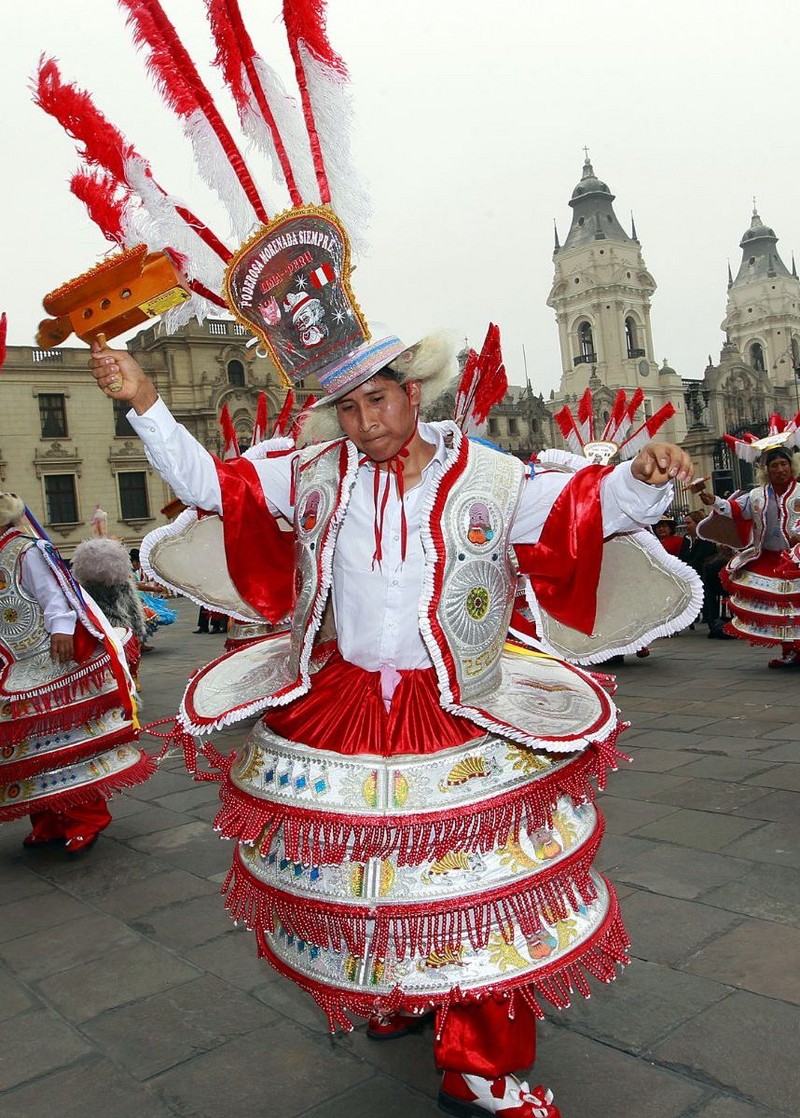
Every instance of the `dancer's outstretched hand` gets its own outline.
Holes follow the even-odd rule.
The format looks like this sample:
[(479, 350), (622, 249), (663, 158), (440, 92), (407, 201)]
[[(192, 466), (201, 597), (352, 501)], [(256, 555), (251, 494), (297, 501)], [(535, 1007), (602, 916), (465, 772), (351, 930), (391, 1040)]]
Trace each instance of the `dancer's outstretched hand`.
[(693, 465), (690, 455), (677, 445), (669, 443), (651, 442), (633, 459), (631, 470), (633, 476), (639, 480), (651, 485), (660, 485), (675, 479), (684, 482), (690, 482), (693, 476)]

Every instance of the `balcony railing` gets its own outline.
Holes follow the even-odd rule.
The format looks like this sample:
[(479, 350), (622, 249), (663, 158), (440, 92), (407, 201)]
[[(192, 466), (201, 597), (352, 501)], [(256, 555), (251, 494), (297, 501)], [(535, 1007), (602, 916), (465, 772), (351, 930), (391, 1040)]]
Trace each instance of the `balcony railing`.
[(627, 353), (628, 358), (641, 358), (646, 356), (646, 351), (642, 348), (628, 348)]
[(63, 351), (59, 349), (46, 349), (34, 348), (32, 351), (32, 359), (34, 363), (40, 363), (44, 362), (51, 363), (63, 363)]
[(583, 364), (593, 364), (597, 363), (597, 354), (594, 352), (577, 355), (573, 360), (574, 367)]

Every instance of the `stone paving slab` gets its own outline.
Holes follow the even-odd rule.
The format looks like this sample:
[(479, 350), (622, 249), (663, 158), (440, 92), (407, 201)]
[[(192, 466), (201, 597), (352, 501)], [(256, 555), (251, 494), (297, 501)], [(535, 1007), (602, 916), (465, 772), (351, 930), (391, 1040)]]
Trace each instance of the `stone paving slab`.
[(672, 788), (654, 791), (649, 798), (656, 802), (689, 809), (697, 809), (710, 812), (732, 813), (738, 808), (757, 799), (761, 793), (755, 784), (741, 784), (728, 781), (710, 779), (704, 780), (695, 780), (684, 779), (680, 784)]
[[(190, 1061), (150, 1080), (149, 1084), (159, 1097), (182, 1113), (192, 1114), (192, 1118), (231, 1118), (236, 1115), (268, 1115), (272, 1118), (295, 1118), (321, 1103), (368, 1079), (371, 1069), (329, 1041), (307, 1033), (294, 1024), (283, 1023), (280, 1028), (274, 1026), (257, 1029), (214, 1050), (197, 1055)], [(280, 1090), (271, 1074), (264, 1075), (264, 1058), (268, 1052), (271, 1066), (280, 1072)]]
[(688, 810), (678, 810), (673, 813), (643, 825), (634, 833), (640, 837), (657, 839), (683, 846), (706, 851), (719, 851), (730, 846), (737, 839), (752, 832), (761, 832), (766, 825), (759, 820), (737, 818), (726, 814)]
[(614, 870), (615, 879), (634, 886), (686, 899), (696, 899), (721, 882), (739, 879), (749, 871), (750, 863), (745, 860), (703, 851), (689, 850), (675, 846), (653, 843), (651, 850), (615, 865)]
[[(5, 1090), (27, 1080), (68, 1065), (91, 1052), (91, 1045), (73, 1028), (46, 1009), (34, 1009), (0, 1023), (0, 1051), (7, 1055), (0, 1065), (0, 1090)], [(14, 1060), (6, 1058), (13, 1052)]]
[(597, 800), (606, 822), (606, 833), (621, 835), (633, 833), (642, 826), (655, 820), (662, 819), (680, 810), (666, 805), (650, 803), (646, 801), (631, 800), (605, 793)]
[[(800, 929), (772, 922), (752, 920), (742, 924), (700, 948), (694, 956), (679, 965), (692, 973), (769, 997), (800, 1005)], [(781, 960), (781, 971), (777, 974), (774, 964), (776, 958)]]
[(366, 1082), (305, 1112), (303, 1118), (351, 1118), (355, 1115), (378, 1115), (382, 1118), (430, 1118), (441, 1113), (433, 1100), (420, 1096), (385, 1076), (375, 1076)]
[(45, 998), (69, 1020), (79, 1023), (89, 1020), (100, 1012), (194, 979), (198, 974), (197, 969), (178, 959), (172, 954), (144, 941), (118, 949), (104, 957), (45, 978), (36, 985), (39, 992)]
[(800, 1084), (796, 1055), (800, 1048), (800, 1009), (777, 1000), (736, 990), (730, 997), (710, 1007), (654, 1048), (651, 1055), (657, 1062), (691, 1076), (699, 1072), (707, 1080), (747, 1101), (789, 1116), (800, 1114)]
[(716, 975), (709, 981), (698, 980), (664, 965), (634, 960), (609, 987), (593, 982), (593, 996), (588, 1000), (575, 996), (568, 1012), (570, 1027), (592, 1038), (633, 1054), (641, 1054), (682, 1024), (729, 994)]
[[(38, 931), (51, 929), (54, 924), (58, 925), (86, 916), (85, 906), (81, 901), (50, 887), (44, 892), (38, 892), (21, 900), (3, 905), (3, 919), (0, 925), (0, 944)], [(0, 957), (2, 957), (2, 949), (0, 945)]]
[(122, 1067), (137, 1080), (146, 1080), (192, 1059), (197, 1053), (210, 1051), (225, 1044), (231, 1039), (274, 1024), (281, 1019), (279, 1014), (212, 977), (204, 975), (196, 980), (175, 988), (103, 1013), (83, 1025), (82, 1030), (110, 1060)]
[(121, 1070), (105, 1062), (85, 1061), (64, 1071), (27, 1084), (0, 1097), (0, 1118), (103, 1118), (177, 1118), (176, 1112), (159, 1101), (147, 1086), (135, 1083)]
[(745, 805), (735, 811), (734, 815), (778, 822), (792, 822), (800, 819), (800, 793), (781, 789), (769, 792), (764, 796)]
[(182, 954), (187, 951), (231, 932), (231, 922), (217, 894), (187, 900), (181, 906), (173, 905), (136, 919), (132, 925), (137, 932), (156, 943)]
[(624, 906), (625, 920), (632, 943), (631, 951), (634, 957), (663, 965), (675, 966), (709, 942), (741, 923), (741, 915), (719, 908), (636, 889), (626, 900)]
[(536, 1069), (532, 1082), (544, 1079), (553, 1091), (564, 1118), (675, 1118), (687, 1117), (696, 1106), (712, 1097), (713, 1092), (699, 1078), (694, 1080), (668, 1068), (656, 1066), (607, 1044), (590, 1039), (569, 1029), (564, 1016), (565, 1027), (550, 1032), (544, 1028), (540, 1030)]
[(800, 928), (800, 876), (794, 868), (781, 866), (759, 865), (752, 868), (744, 877), (710, 889), (702, 898), (704, 904), (734, 913), (739, 913), (758, 919), (791, 924)]
[(138, 945), (139, 938), (133, 930), (116, 919), (97, 913), (87, 912), (82, 918), (69, 920), (60, 925), (58, 937), (54, 937), (50, 928), (17, 938), (0, 945), (0, 958), (24, 981), (34, 983), (38, 980), (67, 971), (79, 965), (90, 965), (95, 961), (114, 955), (118, 951)]
[(181, 870), (166, 869), (162, 872), (158, 872), (159, 867), (155, 866), (153, 875), (142, 881), (105, 891), (94, 896), (93, 903), (97, 908), (121, 919), (134, 920), (166, 906), (176, 905), (199, 896), (211, 895), (217, 896), (219, 891), (217, 886), (207, 880)]

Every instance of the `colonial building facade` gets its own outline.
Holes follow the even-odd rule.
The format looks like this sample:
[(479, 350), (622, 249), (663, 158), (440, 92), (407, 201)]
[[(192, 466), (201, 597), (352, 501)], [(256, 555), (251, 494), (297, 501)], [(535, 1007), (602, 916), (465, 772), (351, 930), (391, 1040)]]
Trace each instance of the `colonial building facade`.
[[(20, 494), (65, 556), (70, 557), (78, 543), (92, 534), (92, 520), (97, 506), (108, 514), (108, 532), (133, 547), (148, 530), (166, 521), (160, 510), (171, 500), (173, 494), (148, 463), (139, 440), (126, 420), (126, 404), (108, 399), (99, 392), (88, 370), (88, 350), (67, 346), (51, 350), (10, 346), (2, 374), (2, 407), (0, 411), (0, 487)], [(137, 335), (128, 347), (156, 383), (160, 393), (176, 417), (213, 453), (223, 452), (218, 415), (227, 402), (241, 446), (250, 444), (259, 393), (265, 391), (273, 420), (286, 396), (271, 362), (258, 356), (248, 333), (233, 320), (211, 320), (201, 325), (193, 324), (168, 337), (157, 323)], [(297, 392), (298, 408), (312, 389), (303, 388)]]
[[(741, 238), (742, 259), (735, 278), (729, 270), (726, 314), (721, 326), (725, 336), (718, 363), (710, 357), (701, 378), (683, 377), (665, 362), (660, 367), (655, 360), (649, 307), (657, 284), (645, 264), (634, 224), (629, 235), (620, 225), (613, 208), (614, 195), (596, 175), (588, 156), (569, 203), (573, 212), (569, 234), (562, 246), (556, 231), (553, 284), (547, 302), (556, 312), (562, 365), (560, 389), (552, 394), (547, 407), (554, 413), (566, 403), (575, 404), (587, 387), (592, 387), (597, 426), (606, 420), (618, 388), (644, 391), (644, 414), (651, 415), (670, 400), (677, 412), (662, 430), (663, 436), (684, 445), (694, 456), (699, 474), (711, 478), (716, 492), (723, 493), (752, 484), (752, 469), (732, 456), (722, 437), (724, 433), (765, 432), (769, 414), (776, 411), (790, 418), (800, 409), (800, 284), (793, 261), (789, 271), (777, 250), (777, 236), (754, 209), (750, 226)], [(678, 494), (678, 505), (690, 503), (686, 494)]]
[(644, 390), (644, 414), (652, 415), (670, 399), (678, 410), (663, 432), (665, 438), (681, 443), (687, 430), (680, 377), (665, 363), (661, 368), (655, 360), (650, 313), (656, 282), (646, 266), (634, 224), (629, 235), (619, 222), (613, 208), (614, 197), (606, 183), (597, 177), (587, 156), (580, 180), (571, 195), (572, 222), (564, 245), (560, 244), (557, 229), (553, 256), (554, 276), (547, 303), (556, 312), (562, 368), (560, 389), (550, 397), (550, 409), (555, 412), (566, 403), (574, 404), (588, 387), (592, 387), (598, 425), (605, 422), (619, 388)]

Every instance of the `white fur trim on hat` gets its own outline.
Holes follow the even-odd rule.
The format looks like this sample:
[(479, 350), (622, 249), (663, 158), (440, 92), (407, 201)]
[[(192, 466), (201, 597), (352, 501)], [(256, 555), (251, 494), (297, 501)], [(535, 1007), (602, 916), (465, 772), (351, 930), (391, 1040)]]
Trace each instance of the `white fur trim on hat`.
[(0, 527), (4, 527), (17, 521), (23, 517), (25, 510), (24, 502), (16, 494), (5, 492), (0, 492)]

